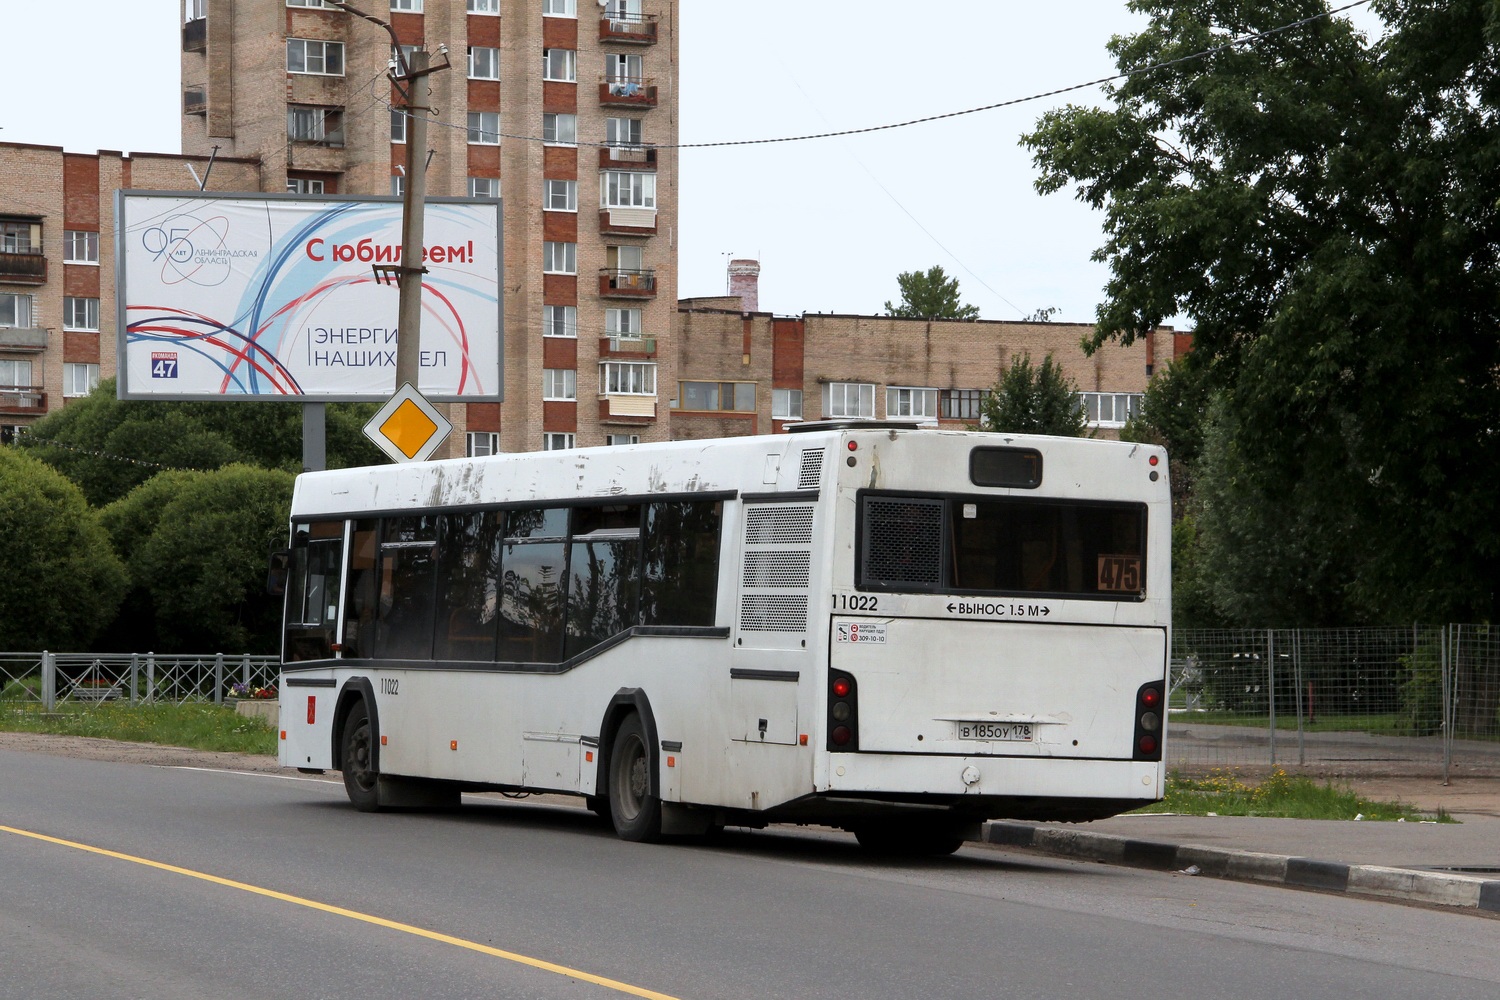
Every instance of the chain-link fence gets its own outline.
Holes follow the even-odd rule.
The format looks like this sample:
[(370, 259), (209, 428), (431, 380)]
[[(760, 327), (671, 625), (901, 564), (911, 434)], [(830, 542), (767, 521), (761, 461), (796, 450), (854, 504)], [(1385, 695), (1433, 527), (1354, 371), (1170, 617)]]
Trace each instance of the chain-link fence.
[(1194, 773), (1217, 767), (1299, 766), (1332, 775), (1441, 775), (1445, 781), (1454, 773), (1500, 776), (1500, 630), (1483, 624), (1389, 628), (1180, 630), (1173, 635), (1171, 712), (1166, 753), (1173, 766)]
[(0, 702), (40, 703), (50, 712), (60, 703), (121, 701), (131, 703), (221, 703), (233, 694), (237, 684), (246, 692), (275, 687), (280, 670), (279, 658), (272, 656), (212, 654), (197, 655), (56, 653), (45, 651), (38, 653), (0, 653)]

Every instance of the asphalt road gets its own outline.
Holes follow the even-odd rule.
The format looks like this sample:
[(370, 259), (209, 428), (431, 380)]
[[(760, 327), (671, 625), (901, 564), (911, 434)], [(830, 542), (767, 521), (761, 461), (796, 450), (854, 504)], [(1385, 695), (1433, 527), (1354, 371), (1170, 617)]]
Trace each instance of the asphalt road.
[(918, 863), (872, 863), (842, 834), (782, 830), (731, 834), (714, 846), (648, 846), (620, 843), (583, 809), (481, 797), (448, 814), (359, 814), (346, 804), (340, 785), (311, 779), (108, 763), (0, 750), (0, 998), (163, 998), (580, 997), (769, 998), (1214, 998), (1495, 997), (1500, 990), (1500, 958), (1493, 919), (1268, 887), (1037, 858), (970, 845), (951, 858)]

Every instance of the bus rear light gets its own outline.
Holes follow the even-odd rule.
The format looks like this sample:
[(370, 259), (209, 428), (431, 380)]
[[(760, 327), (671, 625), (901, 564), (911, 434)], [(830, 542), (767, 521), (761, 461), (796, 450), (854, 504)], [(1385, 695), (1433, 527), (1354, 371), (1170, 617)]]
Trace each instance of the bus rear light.
[(1160, 681), (1153, 681), (1143, 685), (1138, 689), (1135, 710), (1134, 743), (1133, 759), (1141, 761), (1160, 761), (1162, 756), (1160, 734), (1163, 729), (1163, 707), (1165, 684)]
[(858, 750), (857, 686), (853, 676), (843, 671), (830, 671), (829, 677), (828, 724), (828, 750), (853, 751)]

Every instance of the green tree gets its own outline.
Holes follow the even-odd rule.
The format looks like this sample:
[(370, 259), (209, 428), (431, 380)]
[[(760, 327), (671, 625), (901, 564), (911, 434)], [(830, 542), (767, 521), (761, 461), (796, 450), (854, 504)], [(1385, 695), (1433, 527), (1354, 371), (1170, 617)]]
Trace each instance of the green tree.
[(1085, 436), (1087, 432), (1086, 417), (1080, 405), (1076, 383), (1067, 376), (1049, 353), (1038, 367), (1033, 365), (1029, 353), (1014, 357), (1009, 368), (985, 397), (981, 405), (981, 426), (988, 431), (1043, 434), (1074, 437)]
[(884, 306), (886, 313), (894, 317), (935, 320), (939, 319), (972, 320), (979, 317), (979, 307), (961, 303), (958, 279), (947, 277), (942, 267), (935, 265), (926, 272), (914, 271), (900, 273), (897, 278), (902, 301), (894, 306), (888, 299)]
[[(1043, 194), (1069, 187), (1104, 215), (1106, 241), (1094, 256), (1111, 268), (1092, 346), (1117, 338), (1127, 343), (1175, 314), (1189, 317), (1212, 411), (1194, 487), (1204, 503), (1197, 526), (1216, 573), (1216, 604), (1234, 616), (1263, 614), (1287, 624), (1494, 618), (1500, 562), (1500, 237), (1500, 162), (1494, 109), (1500, 101), (1500, 6), (1485, 0), (1373, 0), (1389, 31), (1372, 44), (1340, 17), (1318, 17), (1289, 30), (1271, 30), (1329, 12), (1325, 0), (1131, 0), (1129, 7), (1150, 19), (1144, 30), (1109, 43), (1119, 68), (1136, 74), (1106, 92), (1112, 107), (1050, 111), (1022, 141), (1033, 150)], [(1263, 32), (1256, 41), (1225, 45), (1229, 39)]]
[[(155, 631), (165, 651), (223, 651), (269, 653), (276, 652), (282, 601), (264, 593), (268, 553), (286, 544), (293, 476), (289, 472), (233, 465), (218, 470), (172, 479), (158, 477), (135, 492), (143, 495), (112, 510), (109, 521), (122, 538), (136, 538), (129, 562), (133, 583), (147, 594), (155, 614)], [(150, 509), (163, 500), (153, 526)]]
[(126, 587), (126, 572), (111, 548), (108, 537), (77, 487), (47, 465), (11, 447), (0, 448), (0, 537), (6, 540), (7, 567), (0, 579), (0, 649), (85, 649), (113, 616)]
[[(91, 504), (99, 507), (121, 498), (163, 469), (214, 469), (236, 462), (296, 472), (301, 470), (302, 405), (296, 402), (244, 401), (148, 401), (115, 399), (115, 381), (106, 380), (86, 398), (72, 401), (66, 408), (39, 421), (24, 440), (33, 453), (78, 483)], [(385, 463), (385, 457), (362, 435), (362, 426), (374, 412), (373, 404), (328, 404), (326, 427), (328, 467), (333, 468)]]

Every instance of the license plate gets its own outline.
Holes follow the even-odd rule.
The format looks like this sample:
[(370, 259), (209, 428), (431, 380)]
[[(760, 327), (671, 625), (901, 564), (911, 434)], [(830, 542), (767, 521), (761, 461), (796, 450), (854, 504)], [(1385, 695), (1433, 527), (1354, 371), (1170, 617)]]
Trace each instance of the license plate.
[(955, 732), (957, 738), (990, 741), (1014, 741), (1021, 742), (1033, 740), (1033, 723), (1000, 723), (981, 722), (973, 723), (961, 722), (956, 725)]

